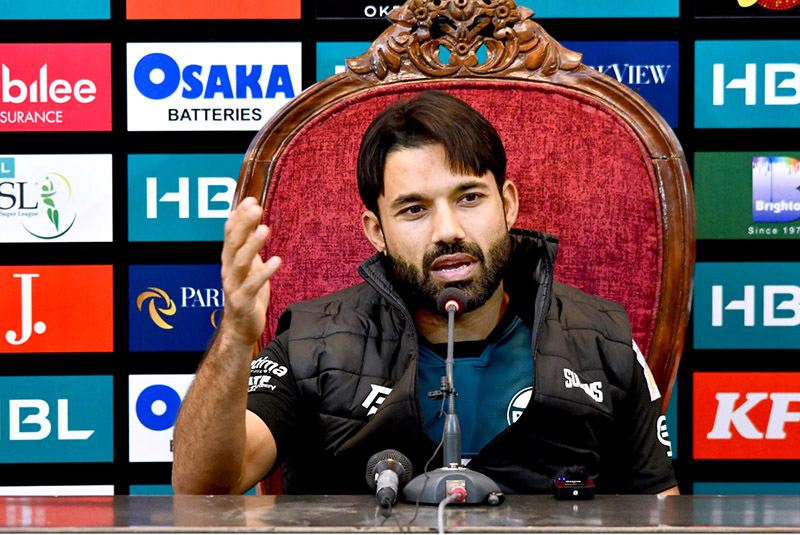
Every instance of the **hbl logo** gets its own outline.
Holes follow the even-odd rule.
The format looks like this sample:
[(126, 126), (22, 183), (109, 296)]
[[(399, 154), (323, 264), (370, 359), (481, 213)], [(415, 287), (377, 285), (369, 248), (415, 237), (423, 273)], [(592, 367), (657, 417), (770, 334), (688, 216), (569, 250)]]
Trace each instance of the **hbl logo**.
[(701, 128), (760, 128), (795, 127), (800, 121), (800, 64), (797, 60), (800, 55), (800, 41), (697, 41), (696, 45), (695, 78), (695, 126)]
[(717, 348), (722, 349), (747, 348), (771, 349), (800, 347), (800, 288), (799, 283), (800, 265), (793, 263), (697, 263), (696, 270), (694, 335), (695, 347), (701, 349)]
[(0, 458), (0, 462), (16, 463), (47, 462), (105, 462), (113, 460), (113, 446), (112, 401), (113, 395), (112, 376), (40, 376), (36, 377), (0, 377)]
[(128, 202), (129, 240), (134, 241), (209, 241), (222, 240), (224, 223), (231, 210), (238, 172), (243, 158), (241, 154), (149, 154), (145, 155), (128, 155)]

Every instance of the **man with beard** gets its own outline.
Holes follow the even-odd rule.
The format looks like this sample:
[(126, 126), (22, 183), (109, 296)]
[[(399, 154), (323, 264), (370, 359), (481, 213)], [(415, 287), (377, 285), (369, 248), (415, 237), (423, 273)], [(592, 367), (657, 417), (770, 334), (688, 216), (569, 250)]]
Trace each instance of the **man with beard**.
[[(257, 201), (245, 198), (226, 222), (222, 264), (225, 312), (216, 336), (183, 403), (175, 427), (173, 485), (177, 493), (242, 493), (281, 464), (285, 493), (367, 493), (365, 463), (374, 454), (390, 447), (407, 455), (418, 473), (436, 450), (442, 434), (440, 378), (443, 374), (448, 321), (435, 306), (441, 290), (453, 286), (467, 293), (466, 305), (455, 321), (455, 380), (464, 451), (470, 468), (487, 474), (507, 493), (549, 492), (554, 476), (578, 469), (592, 476), (599, 492), (618, 493), (676, 492), (668, 442), (659, 439), (660, 401), (643, 359), (632, 341), (626, 314), (622, 307), (552, 280), (557, 239), (544, 234), (512, 228), (518, 213), (517, 187), (505, 178), (506, 159), (502, 142), (491, 124), (471, 107), (445, 93), (432, 91), (390, 106), (377, 117), (364, 134), (358, 160), (359, 191), (366, 208), (362, 218), (363, 230), (377, 252), (358, 269), (366, 282), (320, 298), (291, 305), (280, 318), (275, 339), (252, 361), (252, 346), (264, 330), (270, 279), (281, 265), (278, 257), (262, 262), (258, 254), (268, 235)], [(441, 452), (431, 466), (441, 466)]]

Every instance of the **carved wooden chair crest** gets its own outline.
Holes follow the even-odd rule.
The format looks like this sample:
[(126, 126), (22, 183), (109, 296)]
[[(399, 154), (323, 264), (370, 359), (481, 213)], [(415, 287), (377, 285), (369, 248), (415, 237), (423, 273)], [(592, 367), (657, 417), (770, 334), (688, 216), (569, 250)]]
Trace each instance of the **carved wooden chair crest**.
[(509, 178), (519, 185), (522, 209), (517, 225), (547, 232), (561, 238), (555, 277), (597, 295), (623, 303), (629, 312), (635, 339), (647, 357), (666, 404), (673, 384), (687, 325), (693, 276), (695, 232), (693, 196), (684, 154), (671, 129), (652, 107), (624, 85), (582, 64), (580, 54), (565, 49), (532, 20), (533, 12), (508, 0), (410, 0), (390, 13), (391, 25), (362, 56), (348, 59), (346, 71), (319, 82), (291, 101), (260, 130), (248, 150), (238, 184), (236, 202), (247, 195), (261, 199), (265, 223), (273, 229), (265, 256), (279, 254), (285, 261), (274, 281), (263, 344), (269, 341), (281, 311), (291, 302), (311, 298), (358, 282), (357, 265), (374, 252), (362, 233), (359, 217), (363, 209), (356, 187), (356, 158), (361, 137), (373, 117), (390, 103), (428, 89), (443, 89), (470, 103), (494, 124), (507, 149)]

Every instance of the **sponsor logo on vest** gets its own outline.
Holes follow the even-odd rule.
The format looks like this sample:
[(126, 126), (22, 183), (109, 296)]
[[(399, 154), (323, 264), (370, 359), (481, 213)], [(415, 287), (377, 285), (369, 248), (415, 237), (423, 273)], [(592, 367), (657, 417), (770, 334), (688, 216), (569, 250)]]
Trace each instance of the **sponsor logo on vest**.
[(251, 367), (251, 376), (249, 380), (248, 392), (263, 391), (265, 390), (274, 391), (277, 386), (270, 382), (273, 376), (280, 378), (285, 376), (289, 371), (285, 366), (281, 365), (267, 357), (259, 357), (252, 362)]
[(563, 368), (563, 372), (565, 379), (565, 387), (568, 389), (579, 388), (585, 392), (589, 397), (598, 402), (603, 402), (603, 398), (602, 385), (601, 381), (597, 381), (590, 383), (583, 382), (575, 372), (567, 368)]
[(666, 416), (662, 415), (657, 420), (656, 428), (657, 438), (659, 442), (663, 445), (668, 448), (667, 456), (671, 458), (672, 456), (672, 448), (668, 433), (666, 421)]
[(363, 408), (368, 409), (367, 415), (370, 416), (376, 413), (380, 405), (385, 401), (386, 397), (391, 393), (392, 389), (381, 385), (371, 384), (371, 391), (365, 400), (362, 404)]
[(533, 391), (533, 387), (528, 387), (518, 392), (515, 396), (514, 396), (509, 404), (507, 411), (507, 421), (509, 425), (513, 424), (521, 417), (528, 405)]

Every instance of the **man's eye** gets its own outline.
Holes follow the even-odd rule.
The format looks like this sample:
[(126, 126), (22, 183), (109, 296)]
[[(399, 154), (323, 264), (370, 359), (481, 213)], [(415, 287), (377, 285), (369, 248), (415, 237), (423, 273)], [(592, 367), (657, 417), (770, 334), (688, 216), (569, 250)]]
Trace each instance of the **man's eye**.
[(462, 200), (468, 203), (472, 203), (476, 202), (480, 199), (480, 195), (476, 193), (468, 193), (462, 197)]
[(415, 215), (419, 214), (423, 212), (423, 207), (418, 205), (412, 205), (403, 210), (403, 213), (411, 215)]

